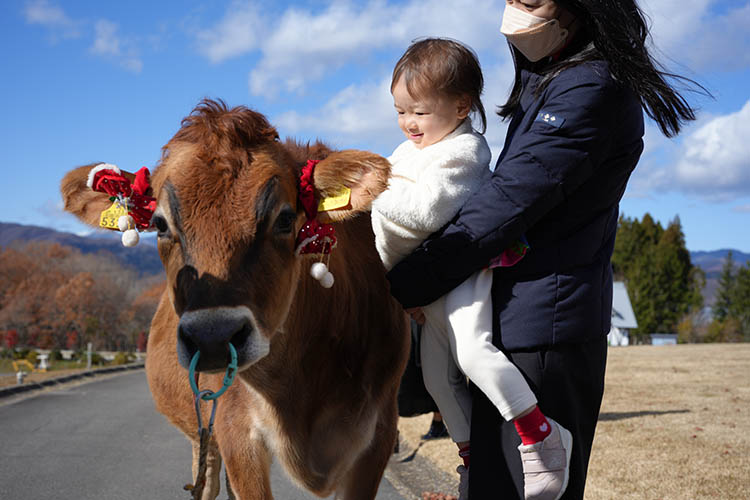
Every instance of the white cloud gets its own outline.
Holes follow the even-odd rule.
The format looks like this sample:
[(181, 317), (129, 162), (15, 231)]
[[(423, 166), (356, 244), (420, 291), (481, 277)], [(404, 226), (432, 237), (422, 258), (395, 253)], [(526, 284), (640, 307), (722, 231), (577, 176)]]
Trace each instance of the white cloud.
[[(504, 50), (499, 28), (504, 2), (500, 0), (442, 0), (430, 2), (411, 0), (397, 3), (392, 0), (372, 0), (363, 4), (348, 0), (335, 0), (324, 7), (289, 7), (279, 14), (271, 13), (272, 7), (255, 0), (235, 0), (230, 4), (221, 20), (213, 26), (196, 32), (195, 37), (198, 51), (214, 63), (252, 53), (260, 56), (257, 64), (249, 71), (248, 84), (252, 95), (272, 97), (282, 93), (304, 93), (310, 84), (346, 65), (366, 65), (377, 51), (399, 49), (407, 46), (410, 41), (421, 36), (445, 36), (462, 40), (478, 51), (492, 47)], [(641, 0), (641, 4), (649, 19), (655, 44), (654, 55), (678, 73), (687, 73), (708, 68), (724, 71), (750, 65), (750, 50), (737, 49), (750, 46), (750, 2), (728, 7), (716, 0), (692, 0), (687, 9), (683, 0)]]
[(95, 34), (96, 32), (94, 43), (91, 49), (93, 53), (101, 55), (117, 56), (120, 55), (120, 43), (119, 38), (117, 35), (118, 27), (115, 23), (105, 20), (98, 20), (95, 26)]
[(242, 2), (234, 1), (228, 8), (223, 18), (215, 28), (199, 30), (196, 34), (198, 50), (212, 62), (216, 63), (257, 49), (260, 40), (264, 39), (266, 28), (266, 21), (263, 17), (259, 8), (251, 2)]
[[(404, 138), (398, 127), (390, 89), (390, 75), (383, 75), (379, 82), (348, 86), (339, 92), (318, 109), (306, 114), (290, 111), (275, 117), (273, 121), (283, 135), (301, 135), (324, 138), (335, 146), (343, 147), (365, 140), (369, 147), (387, 156)], [(487, 128), (486, 137), (493, 153), (493, 165), (502, 148), (508, 123), (502, 123), (495, 113), (496, 106), (506, 100), (513, 78), (513, 66), (508, 60), (504, 63), (484, 70), (486, 92), (482, 98), (487, 116)], [(479, 127), (478, 121), (474, 126)]]
[(373, 0), (364, 5), (345, 0), (331, 2), (324, 10), (313, 11), (290, 6), (276, 20), (264, 19), (257, 4), (249, 2), (233, 2), (222, 20), (214, 27), (199, 31), (196, 37), (199, 52), (215, 62), (257, 51), (261, 54), (260, 62), (251, 71), (247, 82), (253, 95), (274, 96), (280, 89), (286, 92), (303, 92), (308, 84), (347, 64), (367, 64), (374, 51), (405, 48), (413, 38), (425, 36), (445, 36), (459, 39), (478, 50), (492, 46), (504, 49), (498, 29), (503, 5), (502, 0), (463, 0), (424, 2), (412, 0), (399, 4), (382, 0)]
[(693, 70), (713, 69), (723, 71), (746, 66), (750, 61), (750, 33), (747, 28), (750, 23), (750, 3), (735, 7), (731, 7), (721, 14), (716, 14), (715, 9), (719, 7), (725, 8), (726, 4), (715, 0), (691, 0), (688, 5), (682, 0), (643, 0), (640, 4), (650, 20), (652, 38), (657, 50), (655, 54), (658, 58), (660, 52), (670, 59), (662, 61), (671, 67), (674, 61)]
[[(336, 94), (311, 113), (291, 111), (277, 115), (274, 120), (284, 134), (332, 139), (345, 145), (362, 140), (388, 151), (402, 139), (394, 120), (382, 57), (396, 57), (413, 39), (423, 36), (446, 36), (459, 39), (476, 49), (483, 63), (486, 83), (484, 101), (488, 117), (487, 135), (495, 157), (499, 154), (507, 127), (495, 114), (496, 106), (506, 100), (514, 72), (499, 26), (504, 3), (500, 0), (471, 1), (467, 0), (424, 2), (408, 0), (398, 4), (391, 0), (372, 0), (362, 5), (349, 0), (336, 0), (323, 7), (289, 7), (272, 17), (269, 8), (253, 0), (233, 2), (219, 23), (196, 34), (198, 50), (213, 63), (248, 54), (259, 57), (256, 65), (249, 71), (248, 84), (251, 94), (266, 97), (287, 93), (309, 94), (312, 84), (343, 68), (355, 76), (333, 90)], [(628, 190), (628, 196), (645, 197), (667, 190), (678, 190), (705, 198), (729, 199), (750, 189), (750, 169), (742, 151), (743, 137), (750, 137), (750, 109), (747, 104), (740, 112), (725, 116), (702, 116), (699, 122), (687, 125), (680, 139), (666, 140), (652, 121), (647, 123), (644, 154)], [(750, 50), (737, 50), (750, 45), (750, 2), (727, 7), (716, 0), (692, 0), (688, 9), (682, 0), (644, 0), (640, 2), (650, 19), (657, 58), (673, 66), (670, 57), (694, 70), (712, 68), (724, 71), (750, 64)], [(677, 73), (691, 73), (678, 65)], [(366, 70), (356, 75), (356, 68)]]
[[(142, 71), (143, 64), (137, 53), (135, 39), (131, 38), (123, 38), (118, 32), (120, 27), (115, 23), (105, 19), (100, 19), (93, 23), (93, 42), (89, 50), (93, 54), (113, 60), (127, 71), (138, 73)], [(56, 42), (58, 38), (80, 38), (82, 30), (91, 30), (92, 22), (69, 17), (62, 8), (51, 3), (47, 0), (34, 0), (26, 3), (24, 10), (24, 15), (27, 23), (40, 25), (46, 27), (52, 40)]]
[(311, 138), (322, 138), (335, 147), (348, 147), (352, 144), (365, 140), (382, 154), (388, 154), (403, 137), (396, 123), (396, 117), (390, 92), (390, 76), (384, 78), (377, 84), (371, 83), (346, 87), (335, 95), (321, 107), (307, 114), (301, 114), (294, 111), (287, 112), (275, 117), (273, 121), (283, 135), (304, 135)]
[(739, 205), (732, 208), (732, 211), (739, 213), (750, 213), (750, 204), (745, 204), (743, 205)]
[[(725, 115), (702, 117), (698, 122), (688, 126), (681, 138), (672, 140), (664, 138), (652, 121), (647, 125), (645, 137), (646, 149), (628, 187), (628, 197), (650, 197), (666, 191), (675, 191), (713, 202), (737, 200), (750, 194), (750, 158), (746, 144), (750, 133), (750, 100), (739, 111)], [(734, 211), (744, 211), (743, 207), (736, 207)]]
[(94, 54), (115, 60), (125, 69), (138, 74), (142, 69), (143, 65), (134, 48), (131, 42), (127, 40), (123, 40), (118, 33), (119, 28), (117, 24), (107, 20), (101, 19), (95, 23), (95, 38), (90, 50)]
[(747, 139), (750, 135), (750, 100), (738, 112), (716, 117), (703, 124), (684, 138), (682, 151), (674, 170), (676, 182), (686, 190), (696, 193), (705, 198), (720, 200), (729, 200), (738, 196), (750, 194), (750, 158), (748, 154)]
[(50, 4), (48, 0), (34, 0), (26, 3), (24, 10), (24, 15), (28, 24), (38, 24), (46, 27), (51, 30), (51, 33), (54, 39), (59, 36), (63, 38), (76, 38), (80, 37), (80, 22), (75, 21), (66, 14), (63, 9), (55, 5)]

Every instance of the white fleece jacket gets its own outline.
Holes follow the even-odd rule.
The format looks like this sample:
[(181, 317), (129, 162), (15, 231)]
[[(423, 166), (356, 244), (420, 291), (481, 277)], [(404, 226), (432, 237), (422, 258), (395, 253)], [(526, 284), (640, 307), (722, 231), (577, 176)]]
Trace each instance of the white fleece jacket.
[(376, 247), (382, 261), (388, 270), (419, 246), (423, 240), (449, 222), (490, 172), (488, 168), (491, 154), (485, 138), (472, 129), (470, 120), (466, 119), (455, 130), (440, 141), (421, 150), (408, 140), (399, 145), (388, 159), (392, 165), (391, 177), (387, 189), (374, 200), (372, 206), (372, 224), (376, 242)]

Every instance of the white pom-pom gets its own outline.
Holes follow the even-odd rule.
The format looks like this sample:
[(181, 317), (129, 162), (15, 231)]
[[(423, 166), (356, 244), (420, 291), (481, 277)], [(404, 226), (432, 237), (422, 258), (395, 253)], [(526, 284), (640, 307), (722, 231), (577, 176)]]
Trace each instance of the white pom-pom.
[(139, 240), (139, 235), (137, 230), (133, 229), (129, 229), (122, 233), (122, 242), (124, 246), (128, 247), (132, 247), (138, 244)]
[(131, 215), (124, 215), (119, 217), (118, 222), (118, 227), (121, 232), (124, 232), (130, 229), (135, 227), (134, 220)]
[(320, 279), (320, 284), (325, 288), (330, 288), (332, 287), (334, 283), (334, 279), (333, 275), (329, 272), (325, 272), (327, 273)]
[(320, 262), (315, 262), (317, 263), (312, 264), (310, 271), (311, 276), (317, 280), (321, 280), (325, 275), (328, 271), (327, 267), (324, 263)]

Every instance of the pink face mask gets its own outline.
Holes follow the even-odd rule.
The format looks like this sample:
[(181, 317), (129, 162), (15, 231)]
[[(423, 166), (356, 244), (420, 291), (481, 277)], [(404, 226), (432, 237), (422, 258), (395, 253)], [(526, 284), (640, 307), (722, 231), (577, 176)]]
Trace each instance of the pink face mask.
[(562, 46), (568, 36), (568, 30), (561, 28), (557, 19), (549, 20), (535, 16), (506, 4), (500, 31), (529, 61), (535, 62), (553, 53)]

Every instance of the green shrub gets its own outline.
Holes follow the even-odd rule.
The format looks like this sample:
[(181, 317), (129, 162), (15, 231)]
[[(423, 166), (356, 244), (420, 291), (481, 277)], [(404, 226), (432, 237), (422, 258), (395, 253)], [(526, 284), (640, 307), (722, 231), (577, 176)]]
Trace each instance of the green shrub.
[(124, 352), (118, 352), (115, 356), (112, 362), (112, 364), (117, 365), (123, 365), (128, 363), (132, 360), (131, 359), (129, 354)]
[[(92, 366), (96, 365), (100, 365), (104, 364), (104, 360), (101, 355), (95, 352), (92, 352), (91, 356), (91, 360)], [(84, 361), (87, 360), (87, 354), (85, 351), (82, 358)]]
[(49, 354), (49, 360), (52, 361), (60, 361), (63, 359), (62, 354), (59, 349), (53, 349)]

